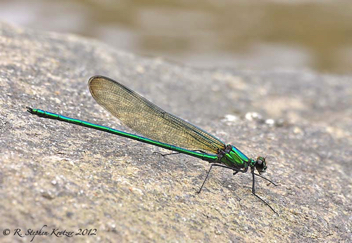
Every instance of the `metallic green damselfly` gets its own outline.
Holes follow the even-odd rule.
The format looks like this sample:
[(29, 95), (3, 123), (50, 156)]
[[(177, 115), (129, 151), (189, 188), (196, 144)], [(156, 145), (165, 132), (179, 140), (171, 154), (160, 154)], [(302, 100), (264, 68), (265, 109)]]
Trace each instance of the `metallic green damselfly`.
[[(252, 175), (252, 193), (276, 213), (274, 209), (264, 200), (255, 193), (255, 176), (261, 177), (275, 185), (277, 184), (259, 175), (267, 170), (265, 157), (260, 156), (255, 160), (249, 158), (233, 145), (227, 145), (217, 138), (201, 129), (186, 121), (163, 110), (143, 97), (121, 84), (109, 78), (101, 76), (93, 76), (88, 83), (91, 94), (98, 104), (99, 104), (117, 118), (125, 125), (143, 136), (133, 134), (107, 127), (41, 110), (27, 107), (28, 112), (37, 116), (66, 122), (103, 131), (157, 146), (180, 153), (186, 154), (209, 162), (211, 165), (202, 184), (198, 193), (202, 190), (212, 168), (215, 166), (226, 168), (232, 170), (234, 175), (240, 172), (245, 173), (249, 168)], [(256, 169), (259, 174), (255, 173)]]

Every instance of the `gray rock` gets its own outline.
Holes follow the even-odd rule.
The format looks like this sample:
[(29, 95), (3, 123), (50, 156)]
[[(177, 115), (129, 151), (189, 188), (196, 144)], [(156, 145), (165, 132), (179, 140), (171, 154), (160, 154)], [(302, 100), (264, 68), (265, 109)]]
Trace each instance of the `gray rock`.
[[(117, 50), (96, 41), (65, 34), (40, 32), (0, 23), (0, 216), (1, 241), (18, 241), (21, 236), (13, 235), (15, 229), (20, 229), (23, 234), (29, 229), (51, 232), (55, 229), (77, 232), (81, 229), (96, 229), (96, 235), (74, 236), (35, 236), (35, 242), (66, 240), (73, 242), (81, 240), (91, 242), (238, 242), (339, 242), (352, 241), (351, 203), (352, 167), (352, 85), (350, 76), (321, 75), (306, 71), (284, 71), (244, 72), (232, 70), (197, 69), (167, 62), (160, 58), (144, 58)], [(183, 155), (163, 157), (152, 152), (166, 152), (152, 146), (101, 132), (31, 115), (26, 112), (26, 105), (128, 131), (123, 125), (95, 103), (87, 88), (88, 77), (98, 74), (110, 77), (135, 90), (166, 110), (192, 122), (226, 142), (233, 144), (252, 157), (260, 155), (267, 156), (268, 168), (266, 176), (279, 184), (276, 188), (263, 180), (257, 180), (257, 193), (268, 201), (279, 214), (278, 216), (251, 194), (251, 178), (249, 173), (233, 177), (230, 170), (214, 169), (201, 195), (196, 193), (204, 178), (209, 165), (203, 161)], [(4, 236), (6, 228), (10, 230), (10, 235)], [(27, 242), (32, 236), (25, 236)]]

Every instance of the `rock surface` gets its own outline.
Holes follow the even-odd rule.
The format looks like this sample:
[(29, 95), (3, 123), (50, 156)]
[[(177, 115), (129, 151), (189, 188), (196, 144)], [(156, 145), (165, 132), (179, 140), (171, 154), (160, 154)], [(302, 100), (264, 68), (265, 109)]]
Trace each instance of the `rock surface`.
[[(352, 77), (321, 75), (306, 71), (292, 71), (242, 72), (234, 70), (196, 69), (167, 62), (160, 58), (145, 58), (122, 52), (98, 42), (71, 35), (40, 32), (0, 23), (0, 216), (0, 242), (13, 242), (21, 239), (20, 235), (13, 235), (15, 229), (20, 229), (23, 234), (29, 229), (51, 232), (55, 229), (77, 232), (81, 229), (96, 229), (96, 235), (72, 236), (35, 236), (34, 242), (62, 241), (115, 242), (325, 242), (352, 242), (352, 148)], [(251, 194), (251, 178), (249, 173), (233, 177), (231, 171), (218, 168), (213, 170), (201, 194), (196, 194), (210, 165), (205, 162), (185, 155), (163, 157), (152, 152), (167, 152), (158, 148), (101, 132), (56, 121), (36, 117), (26, 112), (26, 105), (124, 130), (128, 130), (94, 101), (87, 88), (88, 77), (98, 74), (111, 77), (143, 95), (166, 110), (194, 123), (224, 141), (235, 145), (250, 157), (267, 156), (268, 166), (266, 176), (279, 184), (276, 188), (263, 180), (257, 180), (256, 191), (278, 212), (279, 216)], [(26, 235), (22, 240), (28, 242), (33, 236)]]

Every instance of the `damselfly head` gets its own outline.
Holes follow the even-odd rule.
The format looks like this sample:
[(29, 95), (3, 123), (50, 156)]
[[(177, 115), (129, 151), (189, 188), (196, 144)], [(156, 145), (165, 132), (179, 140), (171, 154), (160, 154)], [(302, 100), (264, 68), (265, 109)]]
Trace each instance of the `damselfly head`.
[(259, 173), (260, 174), (265, 172), (267, 168), (265, 158), (260, 156), (259, 156), (256, 161), (255, 166), (256, 169)]

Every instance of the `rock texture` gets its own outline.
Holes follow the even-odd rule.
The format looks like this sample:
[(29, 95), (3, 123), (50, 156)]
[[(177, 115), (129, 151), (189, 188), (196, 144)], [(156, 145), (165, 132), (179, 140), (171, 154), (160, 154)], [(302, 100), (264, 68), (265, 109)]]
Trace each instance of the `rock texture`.
[[(34, 242), (63, 241), (110, 242), (352, 242), (352, 178), (352, 77), (323, 75), (305, 71), (242, 72), (235, 70), (196, 69), (167, 62), (160, 58), (144, 58), (117, 50), (98, 42), (71, 35), (40, 32), (0, 23), (0, 210), (0, 242), (29, 241), (34, 236), (13, 234), (17, 228), (24, 234), (29, 229), (51, 232), (66, 230), (66, 235), (36, 235)], [(26, 112), (26, 105), (128, 131), (123, 125), (95, 103), (87, 88), (88, 77), (98, 74), (113, 78), (145, 96), (166, 110), (192, 122), (228, 143), (234, 144), (250, 157), (267, 156), (268, 168), (266, 176), (279, 184), (276, 188), (263, 180), (257, 180), (257, 192), (278, 212), (278, 216), (251, 194), (251, 178), (249, 173), (233, 177), (231, 172), (220, 168), (214, 169), (202, 193), (196, 194), (210, 165), (205, 162), (182, 154), (164, 157), (152, 152), (167, 152), (155, 147), (97, 131), (34, 116)], [(96, 235), (69, 236), (69, 232), (79, 233), (79, 229), (96, 229)]]

